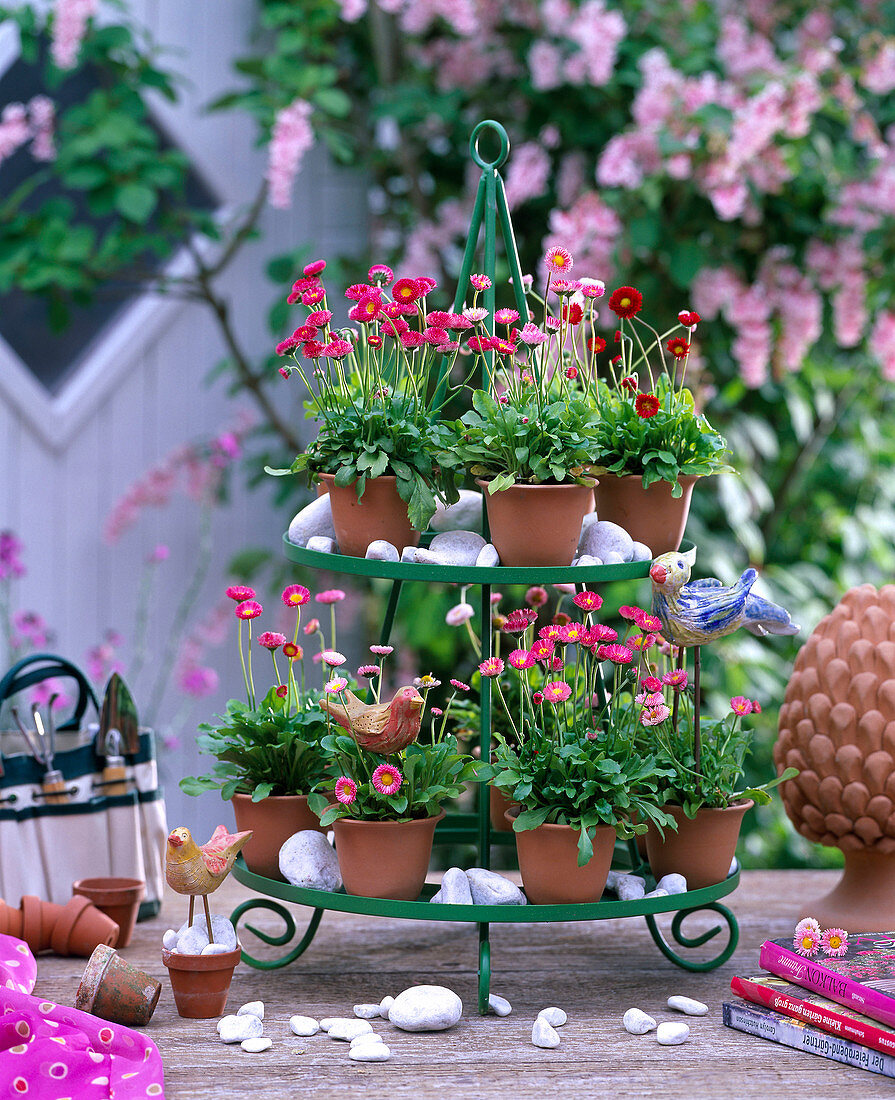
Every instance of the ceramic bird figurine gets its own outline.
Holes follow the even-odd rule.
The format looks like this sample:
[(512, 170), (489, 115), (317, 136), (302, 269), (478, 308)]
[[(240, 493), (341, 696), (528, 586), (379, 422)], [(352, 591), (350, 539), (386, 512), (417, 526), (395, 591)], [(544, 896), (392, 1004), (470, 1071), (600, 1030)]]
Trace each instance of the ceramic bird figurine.
[(752, 593), (751, 589), (758, 575), (754, 568), (747, 569), (735, 584), (728, 587), (715, 578), (707, 578), (689, 583), (691, 567), (681, 554), (672, 552), (661, 555), (653, 561), (649, 574), (652, 581), (652, 612), (662, 623), (662, 635), (675, 646), (698, 646), (712, 642), (743, 627), (759, 637), (769, 634), (792, 635), (800, 631), (784, 608)]
[(414, 687), (408, 686), (399, 689), (389, 703), (367, 704), (349, 690), (342, 692), (348, 703), (342, 703), (329, 696), (324, 696), (320, 702), (321, 708), (343, 727), (361, 748), (385, 755), (399, 751), (415, 741), (420, 731), (424, 699)]
[(187, 827), (174, 828), (167, 838), (165, 872), (168, 885), (177, 893), (190, 896), (189, 925), (193, 923), (194, 900), (196, 895), (202, 895), (205, 910), (208, 930), (211, 937), (211, 923), (206, 895), (215, 891), (229, 875), (237, 855), (253, 835), (252, 830), (230, 834), (224, 825), (218, 825), (208, 842), (201, 846), (197, 845)]

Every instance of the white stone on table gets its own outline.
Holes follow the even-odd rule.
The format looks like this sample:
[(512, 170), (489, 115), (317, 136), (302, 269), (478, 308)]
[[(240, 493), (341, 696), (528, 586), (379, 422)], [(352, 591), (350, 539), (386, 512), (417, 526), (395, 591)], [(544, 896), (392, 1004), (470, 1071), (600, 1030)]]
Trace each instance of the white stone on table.
[(497, 567), (500, 563), (499, 553), (493, 544), (489, 543), (483, 546), (474, 563), (476, 567)]
[(320, 1031), (321, 1030), (328, 1032), (331, 1026), (341, 1018), (322, 1018), (319, 1022)]
[(172, 928), (165, 931), (162, 939), (163, 947), (169, 951), (176, 950), (178, 938), (178, 932)]
[(670, 895), (687, 892), (687, 881), (684, 876), (676, 873), (672, 873), (664, 876), (656, 883), (656, 889), (663, 889)]
[(380, 1006), (377, 1002), (376, 1004), (357, 1004), (353, 1006), (354, 1015), (361, 1019), (367, 1020), (380, 1018)]
[(301, 1015), (295, 1015), (290, 1018), (289, 1023), (290, 1029), (294, 1035), (308, 1037), (314, 1035), (320, 1030), (320, 1025), (315, 1019)]
[(534, 1022), (532, 1029), (532, 1043), (537, 1046), (546, 1049), (553, 1049), (560, 1045), (560, 1036), (550, 1023), (539, 1015)]
[(697, 1000), (684, 996), (676, 995), (668, 998), (667, 1003), (668, 1007), (692, 1016), (703, 1016), (707, 1014), (709, 1010), (707, 1005)]
[(641, 877), (630, 874), (620, 875), (615, 888), (618, 898), (623, 901), (640, 899), (645, 895), (645, 880)]
[(205, 955), (228, 954), (234, 949), (225, 944), (211, 942), (201, 949), (200, 955)]
[(617, 555), (622, 562), (631, 561), (634, 548), (634, 542), (630, 535), (620, 526), (609, 521), (598, 520), (583, 526), (578, 549), (579, 554), (589, 554), (599, 558), (605, 563), (609, 564), (611, 555)]
[(633, 552), (630, 561), (639, 561), (652, 560), (653, 556), (651, 549), (641, 542), (635, 540), (633, 544)]
[(390, 1059), (390, 1050), (388, 1046), (383, 1043), (368, 1043), (350, 1047), (349, 1053), (349, 1059), (360, 1062), (383, 1062)]
[(272, 1040), (268, 1037), (254, 1037), (243, 1040), (240, 1045), (243, 1050), (250, 1053), (259, 1053), (269, 1049), (272, 1045)]
[(508, 1000), (495, 994), (490, 994), (488, 1003), (490, 1012), (500, 1017), (504, 1017), (510, 1015), (512, 1011), (512, 1006)]
[(395, 999), (389, 1010), (388, 1019), (395, 1026), (406, 1031), (429, 1031), (444, 1030), (456, 1025), (462, 1014), (462, 1001), (458, 995), (446, 987), (433, 985), (420, 985), (411, 987), (401, 992)]
[(352, 1048), (356, 1046), (366, 1044), (371, 1045), (380, 1044), (384, 1042), (382, 1035), (374, 1031), (371, 1031), (360, 1034), (350, 1041), (350, 1045)]
[(263, 1021), (264, 1017), (265, 1007), (263, 1001), (251, 1001), (241, 1006), (237, 1011), (236, 1015), (244, 1015), (249, 1014), (254, 1015)]
[(625, 1012), (623, 1019), (623, 1025), (628, 1033), (636, 1035), (641, 1035), (657, 1028), (657, 1023), (655, 1019), (638, 1008), (631, 1008)]
[(315, 552), (331, 554), (337, 552), (337, 544), (333, 539), (323, 536), (312, 536), (306, 543), (305, 548)]
[(225, 1017), (218, 1023), (218, 1031), (221, 1041), (226, 1044), (240, 1042), (247, 1039), (260, 1037), (263, 1032), (263, 1023), (258, 1017), (247, 1014), (242, 1016), (234, 1015)]
[(365, 559), (392, 562), (398, 562), (400, 557), (399, 552), (396, 546), (386, 540), (374, 540), (368, 546), (365, 555)]
[(380, 1003), (380, 1016), (385, 1019), (388, 1019), (389, 1010), (394, 1002), (394, 997), (390, 996), (385, 996)]
[(372, 1027), (366, 1019), (346, 1018), (337, 1018), (332, 1021), (327, 1031), (330, 1038), (349, 1042), (358, 1036), (372, 1031)]
[(335, 892), (341, 885), (341, 877), (337, 854), (321, 832), (314, 830), (301, 830), (287, 839), (279, 851), (279, 868), (285, 879), (294, 886)]
[(468, 869), (466, 874), (470, 887), (473, 903), (481, 905), (526, 905), (526, 899), (520, 888), (508, 878), (495, 872), (481, 868), (473, 868)]
[(554, 1027), (564, 1026), (567, 1021), (567, 1015), (563, 1009), (553, 1006), (540, 1010), (538, 1016)]
[(643, 895), (643, 899), (658, 898), (669, 896), (669, 891), (663, 888), (658, 888), (658, 887), (650, 892)]
[(226, 1021), (236, 1019), (236, 1014), (228, 1014), (221, 1018), (216, 1025), (218, 1034), (220, 1034), (221, 1027), (225, 1020)]
[(439, 502), (429, 525), (432, 530), (439, 532), (456, 530), (481, 531), (483, 503), (481, 493), (473, 490), (460, 489), (458, 502), (446, 506)]
[(441, 896), (440, 901), (445, 904), (455, 904), (472, 905), (473, 901), (469, 880), (465, 872), (456, 866), (445, 871), (442, 879), (440, 892)]
[(658, 1025), (656, 1036), (659, 1045), (667, 1046), (674, 1045), (680, 1045), (688, 1040), (690, 1032), (689, 1026), (681, 1022), (664, 1022)]
[(332, 518), (331, 501), (328, 493), (323, 493), (312, 501), (295, 516), (290, 523), (287, 536), (289, 541), (299, 546), (305, 546), (310, 538), (314, 536), (320, 536), (335, 540), (335, 531)]
[(473, 566), (486, 543), (485, 539), (474, 531), (468, 530), (454, 530), (438, 534), (432, 539), (428, 548), (418, 548), (415, 557), (416, 562), (462, 566)]
[(614, 870), (610, 870), (608, 873), (606, 883), (606, 888), (613, 892), (616, 892), (618, 883), (621, 879), (627, 876), (627, 872), (622, 872)]

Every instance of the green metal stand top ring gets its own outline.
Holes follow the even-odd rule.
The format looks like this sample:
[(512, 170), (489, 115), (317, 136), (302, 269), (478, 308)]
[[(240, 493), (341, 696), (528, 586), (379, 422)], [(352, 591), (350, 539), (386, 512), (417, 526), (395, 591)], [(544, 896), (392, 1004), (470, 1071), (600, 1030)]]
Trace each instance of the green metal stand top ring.
[[(510, 149), (510, 142), (506, 131), (500, 123), (494, 120), (483, 120), (477, 124), (472, 132), (470, 140), (470, 155), (475, 163), (484, 170), (497, 170), (506, 162)], [(494, 131), (500, 142), (500, 151), (498, 157), (492, 161), (485, 161), (481, 156), (478, 148), (479, 138), (482, 132), (487, 129)]]

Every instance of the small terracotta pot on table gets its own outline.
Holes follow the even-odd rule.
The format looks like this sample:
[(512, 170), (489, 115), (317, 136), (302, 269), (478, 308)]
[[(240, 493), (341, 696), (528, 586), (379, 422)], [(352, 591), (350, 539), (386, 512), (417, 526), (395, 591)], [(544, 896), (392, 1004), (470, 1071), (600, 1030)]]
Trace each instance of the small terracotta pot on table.
[(145, 882), (139, 879), (122, 877), (98, 877), (81, 879), (73, 883), (72, 889), (74, 895), (87, 897), (95, 906), (119, 925), (118, 949), (128, 946), (132, 937), (138, 914), (140, 903), (145, 895)]
[(76, 995), (75, 1007), (111, 1022), (138, 1027), (148, 1024), (159, 999), (162, 985), (156, 979), (128, 963), (111, 947), (100, 945), (94, 951), (89, 960)]
[(168, 970), (177, 1011), (182, 1018), (205, 1019), (223, 1015), (234, 970), (241, 957), (241, 946), (230, 951), (225, 953), (202, 955), (189, 955), (162, 949), (162, 961)]

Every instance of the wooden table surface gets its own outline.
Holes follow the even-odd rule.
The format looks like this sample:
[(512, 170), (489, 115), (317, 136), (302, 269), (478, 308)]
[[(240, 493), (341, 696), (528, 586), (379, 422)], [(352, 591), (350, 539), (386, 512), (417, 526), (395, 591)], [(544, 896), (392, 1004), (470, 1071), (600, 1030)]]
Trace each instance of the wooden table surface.
[[(162, 980), (162, 996), (146, 1033), (157, 1043), (164, 1061), (167, 1100), (238, 1098), (362, 1097), (366, 1100), (441, 1097), (456, 1100), (488, 1098), (691, 1098), (702, 1097), (872, 1100), (895, 1095), (895, 1081), (722, 1027), (719, 1006), (728, 996), (731, 975), (756, 973), (759, 943), (790, 934), (801, 905), (826, 892), (838, 876), (834, 871), (744, 872), (739, 889), (722, 901), (734, 911), (740, 924), (740, 943), (731, 961), (703, 975), (683, 971), (664, 958), (655, 946), (642, 918), (548, 925), (492, 925), (492, 991), (509, 999), (514, 1011), (506, 1019), (476, 1014), (478, 935), (476, 925), (398, 920), (327, 912), (308, 952), (288, 968), (263, 973), (241, 963), (234, 976), (227, 1008), (232, 1012), (251, 999), (266, 1002), (265, 1031), (274, 1046), (260, 1055), (218, 1042), (215, 1021), (184, 1021), (176, 1013), (166, 971), (159, 958), (163, 929), (180, 925), (186, 917), (187, 900), (170, 894), (159, 917), (139, 925), (124, 957)], [(465, 1012), (457, 1027), (442, 1033), (404, 1033), (384, 1021), (373, 1023), (392, 1049), (389, 1063), (362, 1064), (349, 1061), (346, 1046), (322, 1033), (307, 1039), (290, 1034), (289, 1016), (351, 1016), (354, 1003), (377, 1001), (415, 984), (446, 984), (462, 997)], [(664, 1006), (672, 993), (692, 996), (710, 1004), (709, 1016), (688, 1019), (692, 1035), (684, 1046), (660, 1047), (652, 1034), (631, 1037), (622, 1027), (623, 1012), (635, 1005), (659, 1019), (685, 1019)], [(86, 960), (40, 956), (36, 992), (43, 997), (71, 1005)], [(557, 1050), (542, 1050), (530, 1044), (531, 1025), (539, 1010), (551, 1004), (565, 1009), (569, 1018)], [(231, 878), (212, 898), (212, 911), (228, 913), (251, 894)], [(249, 922), (275, 933), (282, 928), (276, 917), (255, 911)], [(256, 956), (274, 953), (242, 929), (243, 946)], [(700, 915), (683, 926), (688, 935), (709, 923)], [(312, 911), (292, 907), (301, 932)]]

